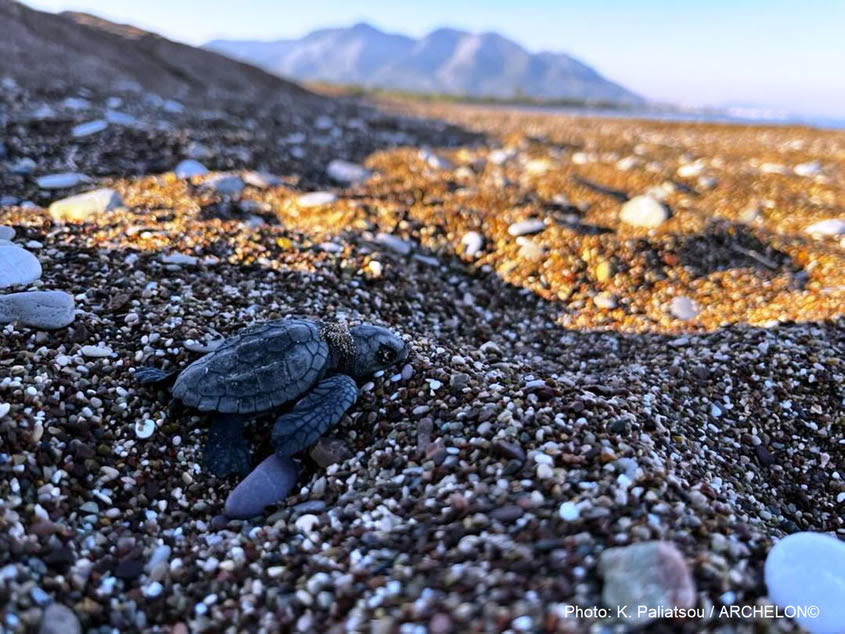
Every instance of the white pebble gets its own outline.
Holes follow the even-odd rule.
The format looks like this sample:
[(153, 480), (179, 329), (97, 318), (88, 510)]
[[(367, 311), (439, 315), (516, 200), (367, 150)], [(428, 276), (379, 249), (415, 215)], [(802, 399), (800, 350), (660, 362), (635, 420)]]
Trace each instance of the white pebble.
[(155, 598), (161, 595), (163, 588), (162, 584), (157, 581), (155, 581), (143, 587), (142, 591), (145, 597), (150, 598)]
[(87, 345), (82, 347), (80, 351), (83, 356), (95, 358), (107, 357), (114, 354), (110, 347)]
[(137, 438), (144, 439), (149, 438), (154, 433), (156, 426), (154, 421), (150, 419), (146, 419), (135, 423), (135, 432)]
[(580, 515), (580, 512), (577, 505), (572, 502), (564, 502), (559, 509), (559, 515), (563, 520), (568, 521), (574, 521), (578, 519)]
[(316, 515), (310, 514), (304, 514), (295, 521), (295, 526), (298, 531), (305, 534), (310, 534), (314, 531), (316, 526), (319, 525), (320, 520)]
[(845, 595), (845, 544), (833, 536), (820, 533), (798, 532), (781, 539), (769, 552), (764, 567), (764, 576), (769, 595), (772, 601), (783, 608), (798, 606), (815, 608), (815, 613), (796, 613), (795, 620), (813, 634), (845, 632), (845, 602), (841, 600)]

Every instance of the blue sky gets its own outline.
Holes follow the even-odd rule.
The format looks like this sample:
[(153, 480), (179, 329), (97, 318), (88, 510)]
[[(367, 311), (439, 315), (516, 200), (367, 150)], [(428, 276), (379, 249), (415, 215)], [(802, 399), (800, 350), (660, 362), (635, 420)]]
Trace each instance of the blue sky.
[(153, 30), (172, 39), (198, 45), (216, 37), (240, 39), (272, 39), (298, 37), (314, 29), (366, 21), (381, 29), (418, 36), (443, 25), (474, 31), (496, 31), (517, 41), (530, 51), (549, 50), (569, 53), (597, 69), (602, 74), (649, 98), (684, 105), (714, 105), (737, 104), (769, 107), (803, 114), (845, 118), (845, 0), (711, 0), (703, 3), (686, 0), (606, 0), (593, 2), (562, 0), (428, 0), (421, 2), (378, 0), (357, 3), (340, 0), (25, 0), (28, 5), (45, 10), (81, 10)]

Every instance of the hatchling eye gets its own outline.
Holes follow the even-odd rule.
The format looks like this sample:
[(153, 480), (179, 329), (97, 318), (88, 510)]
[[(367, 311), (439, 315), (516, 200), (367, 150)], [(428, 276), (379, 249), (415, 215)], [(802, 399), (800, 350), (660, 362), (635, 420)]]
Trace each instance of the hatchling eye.
[(393, 349), (385, 345), (381, 345), (377, 352), (377, 360), (381, 363), (389, 363), (395, 358), (395, 353)]

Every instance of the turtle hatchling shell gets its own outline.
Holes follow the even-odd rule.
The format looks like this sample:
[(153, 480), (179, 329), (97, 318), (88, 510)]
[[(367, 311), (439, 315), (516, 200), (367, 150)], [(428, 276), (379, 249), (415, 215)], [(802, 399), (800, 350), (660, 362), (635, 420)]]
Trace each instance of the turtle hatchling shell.
[(312, 321), (284, 319), (257, 325), (247, 329), (223, 343), (217, 350), (197, 360), (180, 373), (173, 387), (173, 395), (186, 405), (204, 411), (247, 414), (264, 411), (281, 405), (296, 398), (311, 388), (323, 376), (328, 356), (328, 346), (320, 337), (317, 325)]

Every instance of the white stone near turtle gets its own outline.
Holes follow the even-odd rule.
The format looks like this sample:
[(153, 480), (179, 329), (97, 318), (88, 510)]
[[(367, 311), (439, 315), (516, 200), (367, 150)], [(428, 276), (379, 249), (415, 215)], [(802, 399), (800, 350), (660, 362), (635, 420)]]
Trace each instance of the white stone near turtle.
[[(796, 612), (793, 620), (813, 634), (840, 634), (845, 631), (845, 543), (833, 536), (820, 533), (800, 532), (789, 535), (777, 542), (768, 554), (764, 568), (764, 577), (770, 599), (783, 608), (802, 607), (806, 612)], [(810, 608), (815, 608), (815, 614), (808, 613)]]
[(75, 314), (73, 297), (64, 291), (29, 291), (0, 295), (0, 323), (7, 323), (18, 321), (29, 326), (48, 330), (62, 328), (73, 322)]
[(18, 284), (28, 284), (40, 278), (42, 273), (42, 268), (37, 258), (30, 252), (14, 244), (0, 244), (0, 288), (6, 287)]

